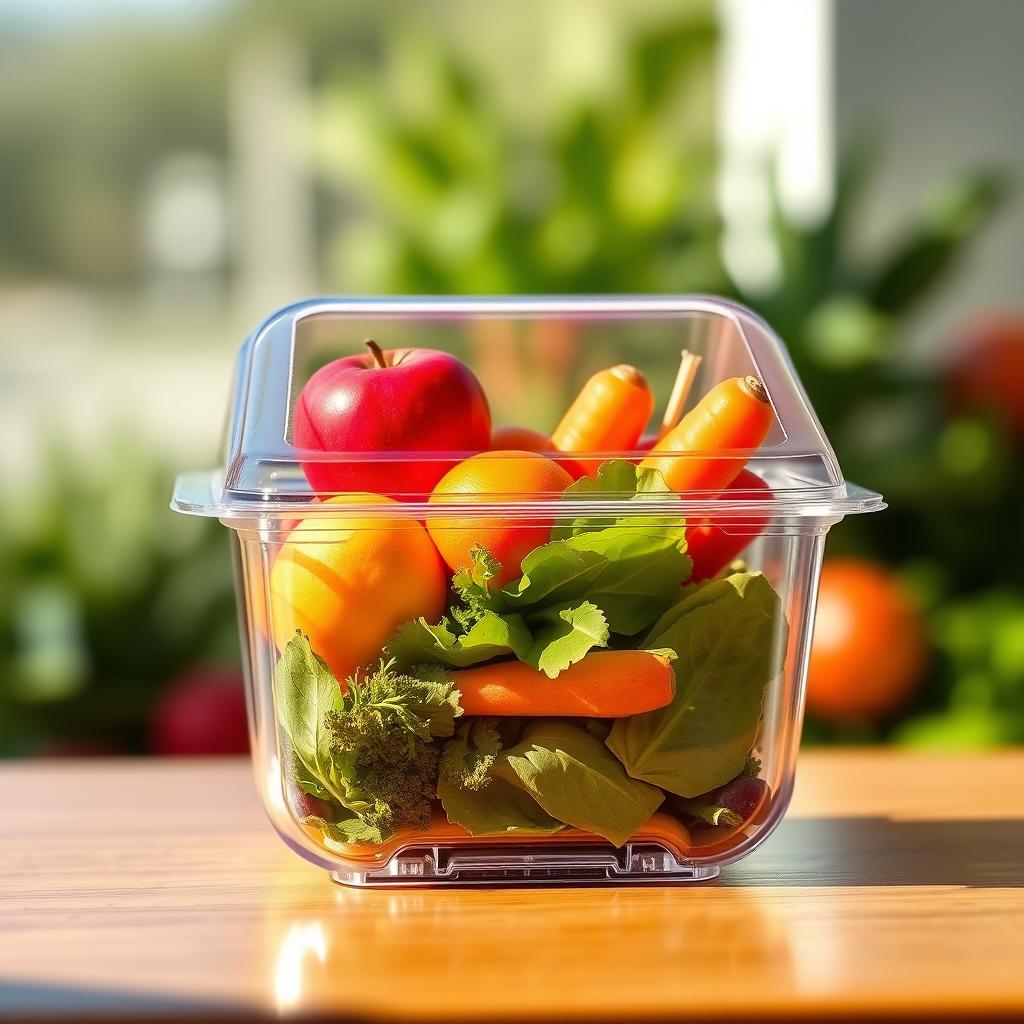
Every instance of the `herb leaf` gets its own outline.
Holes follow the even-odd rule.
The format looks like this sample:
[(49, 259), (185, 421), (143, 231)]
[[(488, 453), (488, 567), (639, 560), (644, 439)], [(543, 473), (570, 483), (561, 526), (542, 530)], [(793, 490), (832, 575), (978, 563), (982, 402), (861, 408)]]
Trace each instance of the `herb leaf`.
[(607, 646), (610, 634), (605, 614), (593, 603), (585, 601), (581, 603), (547, 608), (531, 617), (530, 621), (534, 636), (533, 645), (521, 659), (553, 679), (561, 672), (584, 657), (593, 648)]
[[(336, 825), (333, 835), (360, 835), (360, 841), (381, 842), (404, 824), (422, 828), (429, 824), (437, 780), (439, 749), (434, 739), (453, 735), (455, 718), (461, 714), (458, 695), (442, 666), (423, 665), (407, 673), (396, 672), (393, 663), (383, 663), (373, 672), (348, 678), (344, 694), (323, 660), (312, 651), (307, 637), (298, 635), (286, 645), (274, 673), (282, 728), (287, 733), (292, 778), (300, 788), (345, 810), (349, 816)], [(349, 821), (354, 814), (359, 824)]]
[(491, 771), (494, 776), (529, 793), (547, 813), (558, 820), (602, 836), (620, 847), (654, 812), (665, 797), (656, 787), (629, 776), (599, 738), (573, 723), (557, 719), (539, 719), (527, 727), (519, 743), (504, 753)]
[(460, 567), (455, 573), (452, 580), (452, 587), (460, 601), (452, 608), (452, 616), (463, 630), (468, 630), (488, 611), (495, 610), (499, 605), (490, 589), (490, 581), (496, 577), (502, 567), (485, 547), (476, 544), (470, 551), (471, 563), (470, 567)]
[(481, 718), (461, 723), (455, 737), (445, 744), (442, 752), (439, 770), (439, 777), (448, 781), (458, 788), (474, 790), (481, 790), (491, 782), (490, 771), (502, 746), (496, 718)]
[(521, 616), (514, 614), (501, 616), (492, 611), (483, 611), (464, 635), (456, 635), (444, 620), (436, 625), (431, 625), (422, 617), (402, 625), (388, 642), (385, 649), (386, 653), (400, 665), (413, 665), (423, 661), (437, 662), (454, 667), (465, 667), (512, 654), (524, 661), (534, 642), (530, 632)]
[(696, 797), (722, 785), (741, 772), (754, 740), (766, 685), (781, 670), (786, 648), (786, 624), (779, 597), (761, 573), (746, 573), (708, 582), (687, 595), (660, 618), (643, 641), (644, 648), (667, 647), (677, 652), (675, 698), (668, 707), (616, 721), (606, 743), (632, 777), (650, 782), (682, 797)]

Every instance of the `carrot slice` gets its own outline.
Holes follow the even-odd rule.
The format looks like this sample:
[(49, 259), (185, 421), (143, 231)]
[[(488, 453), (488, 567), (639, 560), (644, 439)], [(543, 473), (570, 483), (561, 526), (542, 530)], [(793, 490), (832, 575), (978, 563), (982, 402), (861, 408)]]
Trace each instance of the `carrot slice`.
[(637, 714), (666, 706), (674, 696), (674, 673), (670, 658), (654, 652), (624, 651), (593, 651), (553, 679), (519, 661), (493, 663), (450, 672), (451, 680), (461, 695), (460, 703), (466, 716), (560, 716), (614, 718)]

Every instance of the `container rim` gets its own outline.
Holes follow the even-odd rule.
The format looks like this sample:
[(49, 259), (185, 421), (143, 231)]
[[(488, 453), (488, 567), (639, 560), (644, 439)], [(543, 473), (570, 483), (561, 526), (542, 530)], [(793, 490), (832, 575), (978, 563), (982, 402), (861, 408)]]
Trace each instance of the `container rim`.
[(629, 515), (670, 519), (699, 516), (737, 521), (757, 516), (772, 519), (805, 518), (834, 518), (883, 510), (886, 506), (881, 494), (848, 482), (828, 489), (815, 486), (772, 492), (738, 491), (727, 497), (718, 492), (691, 492), (685, 495), (660, 495), (605, 494), (601, 500), (535, 496), (528, 500), (495, 493), (484, 500), (474, 497), (458, 501), (454, 495), (447, 501), (362, 501), (349, 504), (292, 499), (269, 490), (224, 498), (221, 470), (179, 475), (170, 505), (171, 510), (189, 515), (231, 520), (315, 518), (346, 519), (421, 520), (428, 517), (497, 518), (518, 521), (559, 518), (619, 519)]

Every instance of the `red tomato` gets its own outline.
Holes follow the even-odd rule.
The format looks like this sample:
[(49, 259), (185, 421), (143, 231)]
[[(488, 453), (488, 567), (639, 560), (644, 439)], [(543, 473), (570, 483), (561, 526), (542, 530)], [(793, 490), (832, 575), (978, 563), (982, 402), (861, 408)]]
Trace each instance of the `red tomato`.
[(954, 412), (986, 411), (994, 413), (1005, 423), (1009, 434), (1019, 443), (1024, 444), (1024, 313), (994, 312), (978, 318), (959, 331), (959, 341), (947, 368), (946, 387), (949, 403)]
[(840, 724), (883, 720), (904, 708), (918, 688), (929, 656), (925, 627), (921, 613), (900, 581), (884, 566), (854, 558), (829, 561), (822, 571), (808, 676), (807, 704), (810, 711), (819, 718)]

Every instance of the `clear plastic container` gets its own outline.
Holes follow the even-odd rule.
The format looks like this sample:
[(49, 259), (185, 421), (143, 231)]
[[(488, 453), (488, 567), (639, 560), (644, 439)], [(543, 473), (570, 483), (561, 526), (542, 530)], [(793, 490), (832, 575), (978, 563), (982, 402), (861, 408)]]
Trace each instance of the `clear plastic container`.
[[(705, 880), (756, 848), (777, 826), (790, 800), (802, 720), (805, 676), (825, 533), (845, 515), (883, 509), (881, 496), (847, 484), (782, 344), (761, 320), (738, 305), (706, 297), (325, 299), (300, 303), (272, 315), (243, 343), (233, 381), (222, 467), (179, 479), (171, 507), (183, 513), (217, 517), (233, 531), (255, 776), (270, 819), (287, 844), (346, 884), (409, 885)], [(662, 451), (659, 474), (638, 466), (649, 453), (640, 442), (621, 450), (509, 454), (488, 487), (490, 461), (472, 493), (435, 480), (488, 445), (478, 395), (446, 367), (415, 370), (389, 394), (348, 376), (334, 391), (303, 390), (316, 370), (351, 355), (370, 365), (369, 337), (386, 350), (409, 347), (437, 349), (462, 358), (484, 383), (496, 421), (516, 394), (524, 426), (551, 432), (569, 398), (598, 370), (633, 363), (650, 381), (659, 418), (683, 347), (702, 357), (685, 408), (729, 377), (749, 379), (772, 408), (770, 427), (757, 448)], [(513, 538), (532, 553), (488, 582), (484, 562), (453, 591), (453, 568), (437, 554), (482, 537), (499, 548)], [(666, 490), (663, 477), (704, 479), (710, 465), (717, 480), (747, 472), (727, 487)], [(711, 578), (687, 583), (711, 536), (727, 555), (728, 567), (703, 564)], [(448, 450), (436, 438), (478, 436), (468, 450)], [(327, 451), (325, 415), (349, 451)]]

